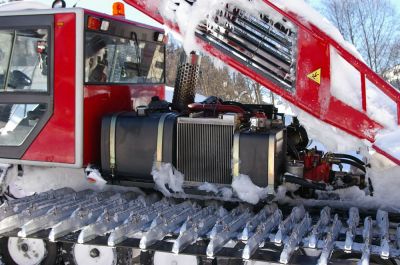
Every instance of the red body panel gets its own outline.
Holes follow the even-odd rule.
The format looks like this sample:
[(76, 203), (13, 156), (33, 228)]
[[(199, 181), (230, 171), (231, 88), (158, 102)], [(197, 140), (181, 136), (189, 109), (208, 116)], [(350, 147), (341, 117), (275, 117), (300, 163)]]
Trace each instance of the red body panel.
[(160, 98), (164, 99), (165, 95), (165, 88), (163, 84), (158, 85), (86, 85), (84, 88), (84, 157), (84, 165), (91, 163), (95, 163), (100, 161), (100, 156), (101, 152), (100, 147), (101, 125), (101, 119), (105, 114), (116, 113), (122, 111), (130, 111), (141, 105), (147, 105), (150, 101), (152, 96), (158, 95)]
[[(269, 89), (310, 114), (321, 120), (341, 129), (358, 138), (374, 142), (376, 132), (384, 127), (377, 122), (366, 115), (367, 106), (365, 86), (366, 78), (368, 79), (397, 104), (398, 114), (398, 121), (400, 125), (400, 93), (375, 73), (364, 63), (358, 59), (329, 36), (310, 23), (304, 23), (304, 18), (300, 18), (295, 14), (286, 12), (273, 5), (270, 1), (264, 0), (264, 2), (292, 22), (298, 27), (298, 42), (297, 46), (298, 52), (296, 78), (296, 90), (293, 94), (283, 89), (232, 56), (219, 50), (213, 45), (198, 39), (198, 43), (208, 52)], [(330, 53), (330, 47), (334, 47), (340, 56), (355, 68), (361, 76), (361, 84), (362, 110), (358, 110), (334, 97), (331, 92)], [(157, 9), (160, 5), (154, 2), (133, 0), (123, 0), (153, 18), (159, 22), (166, 25), (179, 33), (179, 27), (170, 21), (164, 21)], [(316, 83), (306, 76), (319, 68), (321, 69), (321, 84)]]
[[(129, 111), (140, 105), (147, 105), (153, 96), (157, 95), (164, 100), (165, 95), (165, 84), (147, 85), (136, 84), (122, 85), (118, 84), (94, 85), (87, 85), (83, 87), (76, 87), (76, 78), (83, 78), (83, 73), (76, 73), (76, 63), (84, 63), (82, 58), (76, 58), (76, 38), (78, 38), (76, 30), (76, 13), (54, 14), (54, 74), (53, 91), (54, 101), (53, 114), (43, 129), (25, 153), (21, 160), (71, 164), (75, 164), (77, 160), (75, 148), (76, 142), (83, 143), (83, 154), (77, 154), (78, 156), (83, 158), (83, 165), (100, 162), (100, 150), (101, 120), (104, 115), (121, 111)], [(76, 139), (75, 127), (76, 123), (75, 118), (76, 114), (83, 118), (83, 124), (78, 126), (83, 126), (83, 139)], [(76, 113), (76, 99), (78, 104), (83, 100), (83, 113)], [(143, 25), (117, 18), (117, 20), (137, 26)], [(76, 98), (77, 92), (83, 89), (83, 99)], [(104, 15), (96, 13), (97, 16), (105, 17)], [(153, 28), (158, 31), (162, 29)], [(111, 19), (115, 18), (106, 16)]]
[(48, 162), (75, 164), (75, 81), (75, 45), (76, 27), (75, 22), (76, 18), (74, 13), (67, 13), (65, 14), (54, 14), (54, 80), (53, 84), (54, 104), (53, 115), (26, 152), (21, 160), (28, 160)]

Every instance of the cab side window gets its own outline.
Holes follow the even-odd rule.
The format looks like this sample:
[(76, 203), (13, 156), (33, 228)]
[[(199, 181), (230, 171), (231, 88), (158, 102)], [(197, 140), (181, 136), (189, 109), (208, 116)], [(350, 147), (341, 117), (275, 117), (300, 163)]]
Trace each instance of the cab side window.
[(0, 31), (0, 97), (5, 99), (7, 95), (11, 100), (0, 103), (0, 145), (5, 146), (20, 146), (36, 126), (47, 110), (48, 106), (45, 102), (25, 103), (14, 103), (12, 99), (19, 99), (15, 102), (22, 102), (29, 98), (26, 93), (43, 93), (48, 92), (48, 49), (47, 45), (48, 29), (5, 29)]
[(153, 42), (132, 40), (110, 35), (92, 32), (86, 32), (85, 45), (85, 83), (97, 83), (146, 84), (163, 83), (164, 79), (164, 46)]
[(47, 45), (48, 29), (26, 29), (24, 30), (0, 30), (0, 91), (7, 92), (11, 92), (15, 91), (20, 92), (28, 91), (43, 92), (48, 92), (47, 71)]

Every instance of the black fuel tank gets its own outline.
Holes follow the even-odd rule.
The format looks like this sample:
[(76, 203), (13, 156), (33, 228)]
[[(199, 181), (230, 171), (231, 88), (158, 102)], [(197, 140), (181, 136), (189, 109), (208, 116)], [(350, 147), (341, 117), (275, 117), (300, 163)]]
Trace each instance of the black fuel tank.
[(175, 156), (176, 136), (176, 119), (179, 114), (173, 113), (154, 113), (144, 116), (139, 116), (134, 112), (127, 112), (105, 116), (102, 120), (101, 143), (101, 161), (103, 174), (112, 174), (127, 179), (131, 178), (136, 181), (153, 182), (153, 179), (150, 173), (158, 151), (163, 162), (175, 164)]

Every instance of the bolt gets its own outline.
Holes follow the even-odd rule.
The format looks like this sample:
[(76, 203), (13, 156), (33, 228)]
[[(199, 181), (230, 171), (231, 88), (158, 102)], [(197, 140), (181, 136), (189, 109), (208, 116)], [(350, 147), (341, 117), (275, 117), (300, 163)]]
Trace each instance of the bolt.
[(95, 258), (99, 257), (100, 255), (100, 251), (96, 248), (92, 248), (94, 249), (91, 249), (90, 253), (90, 257)]
[(24, 243), (22, 243), (21, 246), (21, 250), (24, 252), (28, 252), (29, 248), (28, 244)]

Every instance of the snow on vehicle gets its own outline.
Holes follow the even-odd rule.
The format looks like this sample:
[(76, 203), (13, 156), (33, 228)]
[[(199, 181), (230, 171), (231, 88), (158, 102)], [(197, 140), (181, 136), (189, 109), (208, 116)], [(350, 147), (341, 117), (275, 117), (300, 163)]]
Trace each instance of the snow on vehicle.
[[(4, 202), (0, 207), (0, 230), (2, 254), (7, 263), (30, 264), (68, 262), (74, 264), (130, 264), (135, 249), (141, 249), (140, 263), (167, 261), (175, 263), (241, 262), (245, 260), (274, 263), (325, 264), (356, 258), (362, 263), (394, 264), (399, 256), (400, 235), (397, 216), (381, 209), (371, 214), (354, 207), (344, 209), (279, 205), (271, 202), (282, 183), (292, 188), (295, 195), (303, 198), (332, 197), (336, 189), (351, 188), (373, 190), (366, 176), (367, 162), (350, 155), (308, 148), (309, 139), (306, 130), (295, 117), (290, 125), (285, 124), (285, 117), (271, 104), (244, 104), (215, 97), (194, 102), (200, 57), (194, 52), (181, 57), (172, 103), (165, 101), (165, 32), (161, 29), (126, 20), (122, 16), (123, 5), (116, 3), (116, 17), (81, 9), (24, 10), (0, 12), (0, 113), (2, 125), (0, 137), (0, 162), (5, 163), (0, 177)], [(311, 114), (361, 139), (373, 141), (376, 132), (385, 126), (368, 115), (368, 86), (380, 91), (395, 104), (394, 115), (390, 107), (386, 112), (398, 118), (399, 95), (338, 43), (313, 26), (303, 24), (295, 17), (269, 2), (256, 1), (261, 9), (250, 12), (239, 2), (238, 7), (227, 3), (217, 12), (196, 26), (196, 35), (205, 49)], [(343, 98), (342, 89), (330, 94), (336, 78), (328, 69), (343, 65), (360, 76), (360, 106)], [(127, 2), (178, 31), (176, 23), (161, 17), (156, 8), (167, 3), (152, 0)], [(180, 6), (192, 7), (194, 1), (181, 1)], [(343, 172), (342, 165), (351, 165), (355, 170)], [(172, 15), (179, 5), (173, 1), (170, 4)], [(154, 197), (154, 189), (160, 191), (166, 198)], [(390, 154), (380, 150), (382, 154), (396, 161)], [(129, 187), (143, 188), (140, 192)]]

